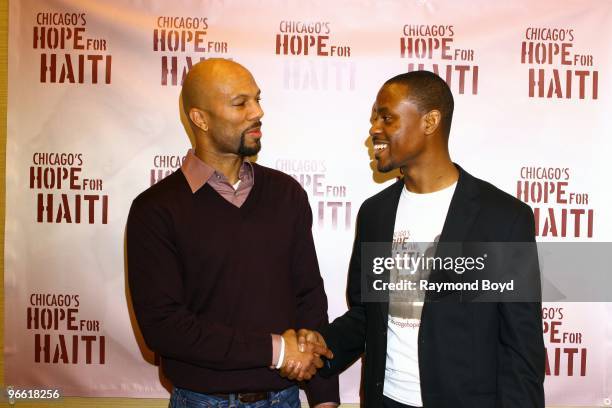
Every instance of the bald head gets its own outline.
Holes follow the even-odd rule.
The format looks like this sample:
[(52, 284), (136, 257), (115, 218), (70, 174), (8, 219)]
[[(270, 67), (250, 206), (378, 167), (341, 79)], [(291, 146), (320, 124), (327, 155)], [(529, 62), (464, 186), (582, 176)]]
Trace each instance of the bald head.
[(186, 115), (190, 120), (190, 124), (194, 126), (189, 113), (192, 108), (197, 108), (207, 112), (211, 109), (212, 103), (220, 94), (229, 92), (232, 85), (238, 82), (248, 80), (253, 80), (251, 73), (243, 66), (233, 61), (225, 59), (216, 58), (202, 61), (193, 66), (188, 73), (184, 81), (182, 89), (182, 98), (183, 108)]
[(183, 108), (193, 131), (195, 150), (203, 154), (213, 154), (219, 157), (251, 156), (259, 152), (263, 111), (260, 105), (260, 90), (250, 72), (238, 63), (223, 59), (209, 59), (194, 65), (187, 75), (183, 84), (182, 93)]

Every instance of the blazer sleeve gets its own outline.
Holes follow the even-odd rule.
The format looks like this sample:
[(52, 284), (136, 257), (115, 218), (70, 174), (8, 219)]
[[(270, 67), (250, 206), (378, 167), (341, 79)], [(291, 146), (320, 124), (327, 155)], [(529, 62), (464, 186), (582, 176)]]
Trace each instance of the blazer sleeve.
[[(506, 408), (520, 408), (525, 407), (544, 408), (544, 395), (545, 355), (542, 326), (541, 301), (534, 302), (502, 302), (498, 304), (500, 319), (500, 324), (498, 358), (498, 400), (496, 406)], [(527, 256), (529, 264), (523, 266), (531, 273), (539, 275), (531, 281), (540, 286), (539, 269), (537, 261), (537, 250), (535, 242), (535, 226), (533, 213), (528, 206), (522, 205), (518, 215), (513, 224), (509, 238), (509, 242), (526, 242), (533, 243), (533, 250), (531, 256)]]
[(358, 214), (355, 238), (349, 265), (347, 292), (349, 310), (343, 315), (337, 318), (329, 325), (321, 329), (321, 333), (334, 355), (333, 359), (326, 361), (325, 367), (320, 370), (322, 375), (330, 375), (341, 372), (353, 363), (365, 351), (366, 325), (366, 312), (365, 305), (361, 299), (361, 238), (363, 234), (363, 205)]
[[(312, 213), (306, 192), (301, 190), (299, 200), (298, 212), (294, 240), (294, 248), (292, 260), (292, 274), (295, 287), (297, 306), (297, 329), (304, 328), (317, 330), (328, 324), (327, 303), (323, 280), (320, 274), (312, 232)], [(316, 375), (303, 386), (310, 405), (314, 406), (324, 402), (340, 403), (338, 376), (333, 376), (326, 378)]]

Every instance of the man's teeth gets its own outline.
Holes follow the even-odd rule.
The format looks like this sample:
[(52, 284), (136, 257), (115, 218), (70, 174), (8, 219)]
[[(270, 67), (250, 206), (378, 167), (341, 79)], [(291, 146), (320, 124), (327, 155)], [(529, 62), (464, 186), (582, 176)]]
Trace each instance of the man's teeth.
[(374, 147), (375, 150), (379, 151), (383, 150), (388, 146), (385, 144), (375, 144)]

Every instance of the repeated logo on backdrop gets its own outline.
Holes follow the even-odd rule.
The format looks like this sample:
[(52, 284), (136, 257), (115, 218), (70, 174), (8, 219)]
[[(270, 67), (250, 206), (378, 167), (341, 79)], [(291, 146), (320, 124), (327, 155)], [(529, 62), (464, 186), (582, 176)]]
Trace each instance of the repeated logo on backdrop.
[(579, 376), (583, 377), (587, 375), (587, 354), (588, 348), (582, 344), (586, 336), (580, 331), (572, 330), (568, 330), (564, 320), (569, 312), (571, 314), (571, 308), (558, 307), (542, 307), (543, 325), (543, 332), (547, 344), (546, 351), (545, 374), (548, 376), (565, 376), (570, 377)]
[(100, 334), (102, 326), (99, 320), (93, 319), (85, 319), (79, 314), (80, 296), (75, 294), (30, 293), (26, 316), (27, 321), (26, 328), (33, 334), (34, 352), (34, 362), (39, 363), (62, 364), (106, 364), (106, 337)]
[(86, 13), (61, 13), (39, 12), (36, 16), (36, 23), (33, 28), (33, 49), (40, 50), (40, 83), (47, 83), (110, 84), (112, 77), (112, 55), (108, 53), (108, 43), (105, 38), (90, 36), (88, 32), (88, 23)]
[[(565, 240), (590, 239), (594, 238), (594, 210), (591, 206), (590, 194), (575, 188), (572, 182), (573, 169), (566, 167), (551, 167), (525, 166), (520, 168), (516, 194), (518, 198), (531, 206), (534, 212), (536, 236), (538, 240), (557, 239)], [(587, 376), (588, 350), (589, 335), (571, 326), (566, 325), (567, 316), (572, 314), (572, 308), (557, 305), (543, 307), (543, 328), (546, 344), (546, 376), (560, 377)]]
[(533, 208), (536, 225), (536, 237), (561, 238), (593, 238), (595, 210), (590, 207), (589, 194), (586, 192), (573, 190), (571, 183), (571, 177), (572, 171), (568, 168), (553, 168), (547, 167), (525, 166), (520, 169), (520, 178), (517, 182), (517, 197), (528, 204)]
[(153, 164), (150, 170), (150, 184), (151, 186), (155, 184), (179, 169), (186, 158), (187, 157), (183, 155), (179, 155), (159, 154), (153, 157)]
[(332, 22), (326, 20), (316, 21), (303, 21), (283, 20), (278, 23), (278, 30), (275, 36), (275, 55), (295, 58), (286, 58), (283, 62), (283, 89), (288, 90), (307, 90), (324, 91), (328, 90), (345, 91), (351, 91), (355, 89), (355, 64), (350, 61), (351, 55), (351, 45), (337, 43), (334, 39)]
[(408, 60), (407, 71), (426, 70), (434, 72), (445, 80), (454, 94), (467, 94), (474, 95), (478, 94), (479, 67), (475, 62), (475, 52), (472, 48), (456, 43), (456, 29), (454, 25), (424, 25), (411, 23), (403, 26), (402, 36), (400, 38), (400, 57)]
[(309, 195), (313, 211), (313, 226), (322, 229), (333, 229), (350, 230), (352, 221), (352, 203), (347, 186), (342, 182), (335, 183), (328, 180), (327, 168), (324, 160), (308, 159), (299, 160), (289, 159), (278, 159), (275, 163), (276, 169), (288, 174), (297, 180)]
[(158, 16), (155, 21), (155, 27), (152, 34), (153, 45), (152, 50), (160, 55), (161, 86), (181, 86), (190, 68), (203, 59), (216, 57), (229, 58), (230, 45), (227, 41), (214, 37), (209, 37), (208, 32), (211, 28), (207, 17), (193, 16)]
[(525, 39), (521, 45), (521, 64), (529, 65), (528, 73), (528, 97), (541, 98), (592, 99), (598, 99), (599, 71), (595, 69), (595, 60), (592, 54), (574, 49), (574, 43), (577, 34), (574, 29), (568, 28), (529, 27), (525, 31)]
[(29, 169), (29, 189), (36, 191), (36, 213), (34, 217), (38, 223), (87, 224), (108, 224), (108, 213), (109, 195), (101, 194), (103, 190), (103, 179), (88, 177), (82, 173), (84, 162), (84, 155), (80, 153), (35, 152), (32, 156), (32, 164)]

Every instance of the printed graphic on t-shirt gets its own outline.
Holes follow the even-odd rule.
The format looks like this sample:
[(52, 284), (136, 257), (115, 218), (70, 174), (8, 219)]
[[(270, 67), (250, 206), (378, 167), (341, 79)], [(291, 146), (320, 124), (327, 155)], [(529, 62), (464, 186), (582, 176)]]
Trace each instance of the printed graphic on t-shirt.
[[(425, 293), (413, 289), (418, 289), (420, 280), (428, 280), (431, 272), (425, 268), (432, 265), (424, 259), (435, 257), (435, 251), (456, 185), (431, 193), (420, 194), (411, 192), (404, 187), (401, 195), (396, 215), (392, 248), (392, 256), (403, 263), (390, 271), (390, 283), (401, 283), (406, 287), (405, 281), (412, 284), (409, 289), (403, 291), (389, 290), (390, 299), (387, 332), (387, 352), (385, 364), (385, 375), (383, 394), (387, 397), (406, 405), (418, 407), (423, 406), (421, 394), (418, 351), (419, 347), (418, 336)], [(414, 261), (407, 266), (403, 259)]]
[[(394, 283), (398, 283), (402, 281), (410, 281), (415, 283), (415, 289), (399, 291), (395, 290), (390, 292), (389, 307), (389, 314), (391, 318), (391, 322), (401, 327), (407, 322), (403, 321), (395, 321), (392, 317), (404, 319), (420, 319), (425, 295), (425, 291), (419, 290), (419, 281), (428, 279), (431, 271), (427, 267), (424, 262), (417, 262), (418, 258), (426, 258), (434, 255), (435, 251), (435, 246), (439, 239), (439, 235), (434, 238), (431, 242), (414, 242), (410, 239), (411, 235), (409, 230), (399, 230), (394, 232), (392, 248), (393, 257), (399, 257), (402, 261), (401, 268), (394, 268), (390, 270), (390, 282)], [(415, 262), (405, 262), (411, 260)]]

